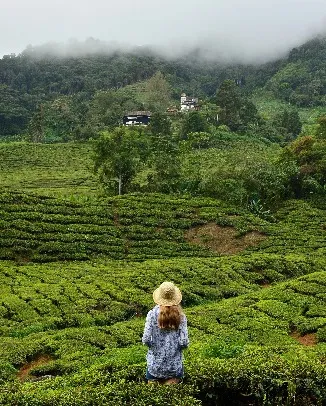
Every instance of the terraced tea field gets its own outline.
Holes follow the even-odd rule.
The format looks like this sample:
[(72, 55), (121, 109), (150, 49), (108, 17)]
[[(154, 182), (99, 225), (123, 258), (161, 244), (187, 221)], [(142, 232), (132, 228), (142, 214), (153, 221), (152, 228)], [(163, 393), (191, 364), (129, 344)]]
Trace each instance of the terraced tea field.
[(73, 195), (84, 196), (93, 196), (97, 194), (98, 187), (96, 179), (93, 172), (92, 149), (92, 143), (78, 144), (71, 143), (63, 144), (43, 144), (21, 143), (0, 143), (0, 190), (6, 190), (23, 191), (56, 196), (69, 196)]
[[(325, 260), (308, 260), (303, 256), (295, 261), (291, 258), (267, 254), (263, 257), (254, 254), (242, 258), (178, 259), (163, 261), (154, 260), (127, 264), (116, 261), (93, 263), (50, 264), (17, 266), (9, 262), (1, 264), (1, 323), (0, 350), (2, 390), (0, 400), (4, 405), (55, 404), (126, 404), (132, 395), (137, 405), (153, 394), (143, 383), (145, 349), (140, 345), (145, 313), (152, 306), (151, 293), (158, 281), (172, 277), (181, 287), (184, 293), (191, 343), (190, 349), (185, 354), (186, 376), (183, 392), (193, 384), (200, 390), (188, 392), (190, 405), (199, 400), (204, 404), (227, 404), (249, 404), (249, 400), (258, 404), (273, 404), (293, 397), (309, 399), (319, 394), (321, 399), (325, 396), (326, 349)], [(170, 401), (165, 390), (159, 389), (156, 395), (157, 403)], [(172, 404), (181, 404), (183, 398), (173, 391)], [(262, 269), (268, 273), (272, 286), (266, 286)], [(289, 269), (292, 275), (304, 275), (287, 280)], [(303, 345), (309, 334), (310, 346)], [(24, 382), (16, 382), (17, 377)]]
[[(174, 199), (162, 195), (117, 197), (83, 205), (78, 203), (70, 203), (66, 201), (18, 193), (0, 194), (0, 210), (1, 218), (0, 222), (1, 238), (0, 258), (5, 259), (30, 260), (44, 262), (54, 260), (75, 260), (88, 259), (95, 256), (105, 256), (116, 259), (133, 259), (162, 258), (178, 256), (209, 256), (215, 254), (206, 248), (186, 241), (184, 234), (187, 229), (215, 220), (221, 223), (229, 221), (227, 213), (234, 214), (230, 209), (220, 208), (215, 200), (205, 199), (196, 199), (189, 203), (186, 198)], [(259, 227), (260, 220), (251, 216), (238, 222), (235, 218), (234, 223), (238, 225), (239, 230), (244, 228)]]
[[(326, 405), (326, 208), (323, 202), (317, 205), (304, 201), (288, 201), (275, 214), (272, 223), (244, 211), (227, 206), (216, 200), (154, 194), (144, 195), (137, 194), (108, 198), (96, 196), (96, 184), (88, 166), (89, 146), (69, 146), (63, 153), (66, 177), (60, 178), (59, 146), (46, 146), (35, 170), (35, 178), (25, 181), (33, 171), (37, 154), (28, 149), (29, 155), (24, 155), (20, 146), (11, 156), (12, 172), (8, 169), (10, 161), (1, 161), (0, 228), (0, 406), (82, 406), (133, 405), (137, 406), (290, 405)], [(182, 385), (166, 387), (146, 385), (144, 377), (146, 349), (140, 343), (146, 313), (153, 306), (152, 291), (164, 280), (173, 280), (183, 291), (183, 304), (188, 320), (191, 345), (185, 352), (185, 379)], [(59, 149), (48, 157), (48, 169), (56, 180), (53, 184), (41, 169), (46, 166), (45, 152), (51, 147)], [(80, 147), (84, 151), (76, 161), (76, 153)], [(27, 167), (26, 174), (17, 175), (23, 166)], [(2, 145), (2, 151), (10, 147)]]
[[(161, 195), (132, 195), (100, 200), (84, 204), (40, 196), (10, 192), (0, 194), (0, 258), (20, 261), (46, 262), (56, 260), (84, 260), (99, 256), (120, 259), (141, 260), (151, 258), (162, 258), (190, 256), (207, 256), (252, 251), (289, 254), (294, 253), (312, 253), (317, 256), (325, 254), (325, 239), (326, 233), (323, 210), (311, 207), (308, 203), (291, 201), (276, 214), (277, 222), (269, 223), (251, 215), (225, 206), (213, 199), (202, 199), (174, 198)], [(192, 230), (191, 238), (188, 234)]]

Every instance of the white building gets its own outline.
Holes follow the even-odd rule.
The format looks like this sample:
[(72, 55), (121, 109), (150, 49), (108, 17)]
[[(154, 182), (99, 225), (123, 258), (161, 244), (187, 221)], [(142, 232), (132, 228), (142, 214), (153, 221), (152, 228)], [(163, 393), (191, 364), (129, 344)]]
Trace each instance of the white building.
[(181, 94), (180, 109), (181, 111), (198, 110), (199, 110), (198, 99), (199, 98), (195, 98), (189, 97), (184, 93)]

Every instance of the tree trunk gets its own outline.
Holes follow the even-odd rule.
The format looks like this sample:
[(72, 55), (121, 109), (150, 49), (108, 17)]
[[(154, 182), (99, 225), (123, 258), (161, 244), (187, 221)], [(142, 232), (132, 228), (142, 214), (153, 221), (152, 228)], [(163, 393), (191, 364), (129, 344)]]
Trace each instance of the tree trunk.
[(118, 180), (118, 194), (121, 195), (122, 193), (122, 177), (120, 173)]

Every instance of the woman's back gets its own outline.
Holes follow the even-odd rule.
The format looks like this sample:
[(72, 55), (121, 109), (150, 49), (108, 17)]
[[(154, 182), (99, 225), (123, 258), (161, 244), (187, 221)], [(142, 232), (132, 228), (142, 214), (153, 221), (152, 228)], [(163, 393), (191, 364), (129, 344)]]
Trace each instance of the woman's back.
[(186, 316), (181, 311), (178, 328), (161, 328), (159, 325), (160, 311), (166, 310), (158, 305), (148, 312), (146, 320), (144, 332), (142, 340), (144, 344), (148, 345), (149, 349), (147, 355), (147, 364), (150, 374), (158, 378), (165, 378), (178, 376), (182, 376), (183, 372), (182, 357), (182, 349), (187, 347), (189, 343), (188, 337)]

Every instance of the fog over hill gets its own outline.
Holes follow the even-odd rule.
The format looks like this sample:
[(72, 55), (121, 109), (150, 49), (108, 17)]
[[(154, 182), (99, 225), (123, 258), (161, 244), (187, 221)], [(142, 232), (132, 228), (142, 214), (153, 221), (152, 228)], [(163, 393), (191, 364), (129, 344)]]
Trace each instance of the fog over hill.
[[(326, 18), (326, 2), (321, 0), (249, 0), (245, 3), (241, 0), (204, 0), (200, 2), (193, 0), (181, 0), (177, 2), (170, 0), (164, 2), (144, 0), (136, 2), (126, 0), (112, 4), (102, 0), (95, 0), (91, 2), (84, 0), (58, 0), (54, 2), (46, 2), (39, 0), (31, 0), (27, 3), (23, 0), (4, 1), (0, 17), (0, 31), (1, 39), (0, 54), (21, 53), (30, 43), (33, 48), (45, 43), (41, 48), (59, 55), (76, 55), (93, 52), (111, 52), (116, 49), (127, 50), (137, 48), (137, 53), (145, 47), (152, 49), (170, 57), (177, 57), (195, 49), (201, 49), (200, 56), (231, 62), (262, 62), (278, 58), (294, 47), (319, 34), (323, 34)], [(13, 24), (18, 28), (13, 30)]]

